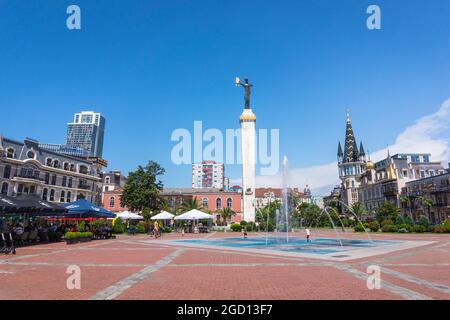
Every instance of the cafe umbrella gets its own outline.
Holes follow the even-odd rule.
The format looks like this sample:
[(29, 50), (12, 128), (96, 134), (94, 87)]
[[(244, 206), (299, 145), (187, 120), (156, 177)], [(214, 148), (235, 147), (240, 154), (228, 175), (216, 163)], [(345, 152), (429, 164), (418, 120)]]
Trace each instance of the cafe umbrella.
[(66, 215), (68, 217), (91, 218), (115, 218), (116, 216), (111, 212), (103, 208), (93, 204), (88, 201), (84, 199), (79, 199), (81, 200), (69, 203), (63, 205), (68, 211)]

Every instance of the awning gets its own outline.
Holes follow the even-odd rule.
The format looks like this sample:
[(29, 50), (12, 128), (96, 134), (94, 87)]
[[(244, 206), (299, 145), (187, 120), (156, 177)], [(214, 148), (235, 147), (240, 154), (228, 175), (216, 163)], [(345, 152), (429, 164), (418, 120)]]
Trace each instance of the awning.
[(5, 214), (17, 214), (26, 213), (31, 216), (59, 216), (63, 214), (68, 211), (63, 207), (52, 203), (47, 201), (41, 200), (38, 196), (34, 195), (23, 195), (16, 197), (9, 197), (4, 195), (0, 195), (0, 213)]
[(121, 212), (117, 214), (116, 213), (116, 217), (121, 219), (124, 220), (142, 220), (143, 218), (143, 217), (139, 215), (128, 211), (123, 211), (125, 212)]
[(196, 220), (209, 219), (213, 219), (212, 215), (207, 214), (201, 211), (196, 209), (193, 209), (185, 213), (175, 217), (174, 220)]
[(151, 220), (171, 220), (174, 216), (174, 215), (166, 211), (162, 211), (162, 212), (156, 215), (151, 217)]

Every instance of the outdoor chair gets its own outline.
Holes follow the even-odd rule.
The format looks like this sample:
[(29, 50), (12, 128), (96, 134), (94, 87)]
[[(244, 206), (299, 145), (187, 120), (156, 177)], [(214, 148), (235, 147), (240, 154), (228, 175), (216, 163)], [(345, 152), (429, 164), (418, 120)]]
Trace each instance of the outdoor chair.
[(29, 235), (28, 240), (29, 243), (34, 242), (36, 242), (38, 237), (38, 231), (37, 231), (33, 230), (35, 231), (31, 231)]
[(21, 245), (25, 245), (25, 243), (28, 239), (30, 233), (27, 231), (25, 232), (21, 235), (19, 240), (21, 244)]

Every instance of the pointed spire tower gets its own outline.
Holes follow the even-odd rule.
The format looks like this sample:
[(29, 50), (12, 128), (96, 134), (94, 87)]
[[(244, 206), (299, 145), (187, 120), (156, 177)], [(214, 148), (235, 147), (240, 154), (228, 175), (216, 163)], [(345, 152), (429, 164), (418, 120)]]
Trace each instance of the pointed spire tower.
[(338, 150), (337, 152), (338, 162), (341, 163), (343, 159), (343, 153), (342, 149), (341, 144), (342, 143), (338, 142)]
[(365, 151), (361, 142), (359, 150), (356, 141), (351, 122), (349, 111), (347, 110), (345, 140), (344, 149), (343, 153), (340, 143), (338, 145), (338, 160), (339, 176), (342, 182), (341, 189), (341, 199), (348, 207), (359, 200), (359, 187), (361, 179), (361, 174), (363, 173), (365, 162)]
[(350, 116), (349, 112), (347, 111), (346, 131), (345, 140), (344, 158), (344, 162), (351, 162), (358, 161), (359, 157), (358, 147), (357, 146), (351, 123)]

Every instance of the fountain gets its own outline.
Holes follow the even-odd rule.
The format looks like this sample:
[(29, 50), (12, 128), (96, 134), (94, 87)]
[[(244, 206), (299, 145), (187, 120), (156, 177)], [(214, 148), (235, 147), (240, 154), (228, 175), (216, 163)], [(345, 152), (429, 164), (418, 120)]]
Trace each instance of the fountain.
[(277, 232), (284, 232), (285, 236), (286, 243), (290, 242), (289, 241), (289, 233), (290, 229), (289, 218), (291, 210), (288, 186), (289, 182), (288, 165), (288, 159), (285, 155), (283, 159), (282, 184), (282, 201), (281, 210), (276, 209), (276, 228)]

